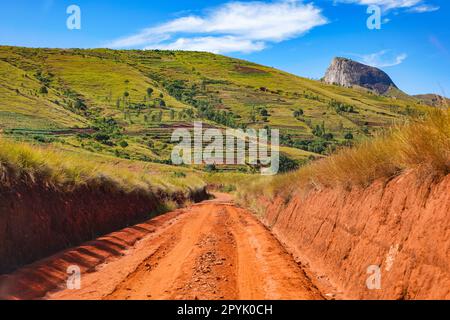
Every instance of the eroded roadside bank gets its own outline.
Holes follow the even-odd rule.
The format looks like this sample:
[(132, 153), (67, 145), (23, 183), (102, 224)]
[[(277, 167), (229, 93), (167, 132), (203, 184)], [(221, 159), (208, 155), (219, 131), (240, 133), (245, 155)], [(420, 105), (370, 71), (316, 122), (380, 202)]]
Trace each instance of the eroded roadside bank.
[[(274, 199), (262, 201), (261, 219), (266, 225), (298, 260), (312, 269), (319, 279), (325, 279), (336, 288), (342, 298), (357, 299), (450, 299), (450, 176), (422, 181), (414, 172), (407, 172), (389, 181), (383, 180), (377, 181), (366, 188), (354, 187), (349, 190), (344, 188), (325, 188), (321, 190), (299, 191), (288, 196), (279, 195)], [(378, 267), (381, 278), (381, 288), (368, 288), (367, 281)]]
[(182, 205), (187, 202), (197, 202), (209, 198), (205, 187), (191, 190), (170, 192), (157, 189), (137, 189), (126, 191), (112, 181), (105, 179), (99, 179), (77, 186), (70, 190), (63, 190), (43, 180), (24, 173), (19, 176), (4, 170), (0, 183), (0, 274), (8, 272), (69, 247), (75, 246), (103, 235), (141, 222), (171, 209), (167, 207), (168, 203)]

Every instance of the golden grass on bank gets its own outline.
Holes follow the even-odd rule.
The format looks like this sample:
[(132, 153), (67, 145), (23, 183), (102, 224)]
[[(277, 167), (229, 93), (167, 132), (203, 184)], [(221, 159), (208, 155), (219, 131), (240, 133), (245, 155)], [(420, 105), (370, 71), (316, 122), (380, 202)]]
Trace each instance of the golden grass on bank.
[(320, 160), (293, 173), (282, 175), (272, 178), (261, 178), (242, 184), (239, 188), (240, 197), (247, 201), (256, 198), (257, 194), (271, 197), (284, 194), (288, 195), (294, 190), (318, 187), (332, 187), (341, 186), (346, 187), (357, 186), (366, 187), (378, 179), (393, 177), (409, 169), (416, 170), (425, 176), (443, 176), (450, 173), (450, 111), (437, 109), (428, 114), (424, 119), (412, 120), (407, 124), (393, 128), (384, 134), (369, 140), (364, 141), (354, 148), (342, 150), (336, 154), (328, 158)]
[(0, 140), (0, 161), (2, 171), (9, 169), (16, 173), (26, 173), (32, 176), (38, 176), (50, 182), (57, 184), (80, 184), (81, 182), (90, 180), (95, 174), (96, 169), (91, 163), (83, 161), (74, 157), (69, 157), (54, 150), (35, 147), (22, 143), (15, 142), (2, 138)]
[(141, 163), (113, 158), (101, 158), (100, 156), (83, 154), (48, 146), (46, 147), (31, 145), (26, 143), (13, 141), (0, 136), (0, 176), (1, 180), (5, 179), (5, 172), (16, 174), (18, 178), (22, 173), (46, 182), (62, 189), (69, 189), (81, 185), (113, 185), (127, 192), (137, 190), (150, 191), (163, 190), (169, 192), (195, 190), (204, 187), (204, 183), (197, 175), (191, 174), (184, 179), (175, 178), (170, 176), (174, 168), (168, 169), (161, 165)]
[(448, 111), (436, 110), (429, 113), (426, 119), (412, 121), (408, 124), (392, 129), (386, 134), (364, 142), (352, 149), (343, 150), (334, 156), (319, 162), (309, 167), (311, 179), (315, 180), (322, 185), (331, 186), (338, 184), (345, 185), (361, 185), (365, 186), (380, 178), (389, 178), (407, 169), (419, 169), (426, 174), (448, 174), (450, 169), (450, 117)]

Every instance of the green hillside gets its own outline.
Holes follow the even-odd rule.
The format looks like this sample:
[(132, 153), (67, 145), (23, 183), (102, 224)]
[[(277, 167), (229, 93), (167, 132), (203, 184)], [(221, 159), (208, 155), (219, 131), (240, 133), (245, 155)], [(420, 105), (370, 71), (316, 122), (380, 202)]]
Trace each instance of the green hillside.
[(302, 161), (327, 155), (339, 147), (368, 136), (408, 116), (420, 115), (427, 108), (424, 103), (412, 97), (393, 93), (391, 97), (378, 95), (360, 88), (345, 88), (303, 78), (271, 68), (244, 61), (213, 54), (196, 52), (87, 50), (32, 49), (13, 47), (0, 47), (0, 130), (18, 140), (46, 144), (53, 144), (123, 158), (153, 162), (169, 163), (171, 147), (170, 138), (174, 127), (191, 127), (194, 120), (200, 120), (213, 127), (254, 128), (279, 128), (282, 135), (283, 153), (289, 158)]

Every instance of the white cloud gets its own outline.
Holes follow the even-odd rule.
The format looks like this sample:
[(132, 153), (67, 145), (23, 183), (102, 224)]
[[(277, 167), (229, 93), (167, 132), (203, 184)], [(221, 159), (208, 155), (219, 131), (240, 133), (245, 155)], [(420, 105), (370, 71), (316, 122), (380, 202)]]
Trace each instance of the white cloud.
[(367, 6), (373, 5), (377, 5), (381, 7), (384, 11), (388, 11), (394, 9), (410, 9), (407, 11), (420, 13), (422, 12), (435, 11), (439, 9), (439, 7), (424, 4), (424, 0), (334, 0), (335, 3), (350, 3)]
[(419, 13), (433, 12), (439, 10), (440, 8), (439, 6), (429, 5), (423, 4), (425, 5), (420, 5), (412, 8), (408, 11), (412, 12)]
[(268, 43), (279, 42), (300, 36), (314, 28), (327, 23), (327, 19), (321, 14), (321, 10), (312, 4), (304, 4), (299, 0), (284, 0), (272, 3), (256, 2), (231, 2), (207, 11), (203, 16), (192, 15), (178, 18), (163, 24), (143, 30), (137, 34), (115, 40), (106, 46), (117, 48), (142, 46), (148, 48), (174, 48), (186, 50), (212, 51), (217, 53), (230, 52), (250, 52), (264, 49)]
[(404, 53), (400, 54), (395, 54), (390, 50), (382, 50), (382, 51), (374, 53), (361, 55), (357, 54), (352, 54), (359, 58), (361, 63), (375, 67), (379, 68), (395, 66), (400, 64), (407, 58), (407, 54)]
[(242, 39), (231, 36), (225, 36), (221, 37), (215, 36), (217, 37), (207, 37), (185, 38), (180, 38), (173, 42), (166, 44), (162, 43), (145, 47), (144, 49), (178, 50), (197, 51), (205, 51), (215, 53), (225, 53), (236, 52), (251, 53), (251, 52), (263, 50), (266, 46), (264, 42)]

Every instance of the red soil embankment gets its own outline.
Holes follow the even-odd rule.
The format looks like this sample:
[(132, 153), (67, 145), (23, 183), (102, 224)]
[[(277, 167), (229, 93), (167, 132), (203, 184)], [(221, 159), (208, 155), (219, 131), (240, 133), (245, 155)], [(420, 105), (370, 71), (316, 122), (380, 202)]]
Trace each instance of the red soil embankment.
[[(294, 195), (289, 200), (281, 196), (268, 206), (263, 221), (296, 257), (315, 271), (319, 279), (324, 277), (341, 293), (340, 297), (354, 299), (450, 299), (450, 175), (438, 181), (419, 182), (416, 174), (409, 172), (388, 182), (377, 182), (364, 189), (355, 187), (351, 190), (329, 189)], [(367, 273), (370, 265), (379, 266), (381, 271), (381, 288), (372, 290), (367, 289), (366, 281), (372, 273)]]
[(148, 191), (141, 191), (125, 192), (109, 181), (97, 182), (78, 187), (70, 192), (62, 190), (23, 175), (20, 179), (3, 176), (0, 185), (0, 274), (9, 272), (19, 267), (50, 255), (63, 249), (67, 248), (148, 219), (157, 213), (164, 210), (164, 204), (166, 200), (173, 200), (179, 203), (189, 200), (197, 201), (205, 199), (207, 195), (204, 189), (186, 196), (182, 193), (168, 194), (161, 192), (152, 193)]

